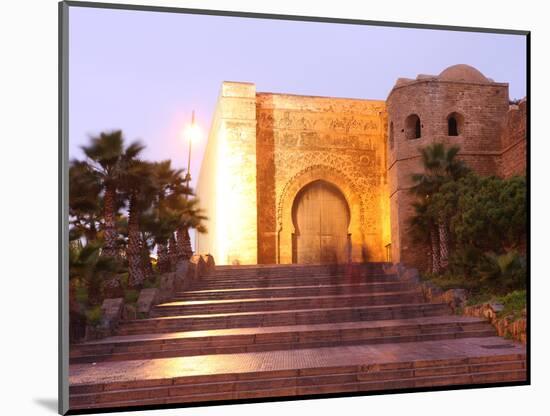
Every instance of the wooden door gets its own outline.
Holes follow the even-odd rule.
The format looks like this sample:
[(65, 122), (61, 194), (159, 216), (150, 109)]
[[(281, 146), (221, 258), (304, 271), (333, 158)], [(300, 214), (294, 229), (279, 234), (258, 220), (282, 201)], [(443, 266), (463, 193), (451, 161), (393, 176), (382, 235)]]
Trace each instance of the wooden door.
[(324, 181), (317, 181), (305, 187), (297, 196), (293, 208), (293, 216), (296, 232), (294, 240), (295, 244), (295, 262), (300, 263), (320, 263), (347, 262), (349, 255), (349, 238), (348, 233), (349, 219), (349, 210), (344, 197), (336, 187)]

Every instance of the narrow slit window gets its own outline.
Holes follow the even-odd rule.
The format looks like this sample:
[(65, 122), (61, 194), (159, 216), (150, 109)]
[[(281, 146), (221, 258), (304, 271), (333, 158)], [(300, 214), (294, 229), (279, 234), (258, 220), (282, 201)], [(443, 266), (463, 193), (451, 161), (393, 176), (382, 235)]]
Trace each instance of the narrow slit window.
[(454, 116), (450, 116), (448, 120), (448, 136), (458, 136), (458, 130), (457, 121), (455, 117)]

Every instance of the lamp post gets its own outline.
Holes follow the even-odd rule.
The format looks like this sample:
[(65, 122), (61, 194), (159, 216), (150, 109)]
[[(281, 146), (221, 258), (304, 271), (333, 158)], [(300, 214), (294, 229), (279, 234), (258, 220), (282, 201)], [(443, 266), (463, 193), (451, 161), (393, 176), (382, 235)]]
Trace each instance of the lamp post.
[[(185, 179), (187, 188), (189, 189), (191, 177), (190, 172), (192, 148), (192, 141), (198, 139), (199, 129), (195, 122), (195, 113), (193, 109), (192, 114), (191, 125), (186, 130), (184, 134), (185, 138), (189, 141), (189, 148), (187, 169), (187, 173)], [(193, 253), (188, 227), (182, 227), (178, 232), (178, 245), (179, 257), (184, 260), (188, 260)], [(187, 193), (186, 197), (187, 201), (189, 197)]]
[(188, 136), (187, 138), (189, 142), (188, 164), (187, 168), (186, 183), (188, 189), (189, 187), (191, 177), (190, 172), (191, 157), (192, 145), (193, 137), (196, 131), (195, 118), (195, 112), (193, 109), (192, 114), (191, 126), (188, 130)]

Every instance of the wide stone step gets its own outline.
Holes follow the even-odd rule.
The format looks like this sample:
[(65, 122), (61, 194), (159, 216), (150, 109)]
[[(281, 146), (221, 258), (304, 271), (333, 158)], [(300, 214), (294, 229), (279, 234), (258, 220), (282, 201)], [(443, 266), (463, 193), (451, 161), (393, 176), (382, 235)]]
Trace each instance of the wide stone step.
[(303, 297), (263, 298), (254, 298), (234, 300), (210, 300), (188, 301), (175, 301), (157, 305), (152, 311), (152, 317), (186, 315), (230, 313), (262, 311), (296, 310), (301, 309), (316, 309), (355, 306), (416, 303), (421, 303), (424, 299), (421, 292), (415, 290), (413, 291), (366, 294), (353, 294)]
[(516, 382), (526, 381), (525, 348), (497, 337), (488, 337), (411, 343), (293, 350), (238, 354), (227, 354), (159, 359), (72, 365), (70, 369), (70, 405), (72, 409), (79, 409), (151, 404), (196, 402), (245, 398), (287, 396), (330, 393), (372, 391), (447, 385)]
[(385, 276), (391, 276), (395, 277), (398, 275), (387, 273), (382, 271), (356, 270), (339, 270), (333, 271), (327, 270), (323, 271), (307, 270), (299, 270), (295, 271), (289, 270), (281, 270), (271, 273), (264, 273), (260, 272), (256, 273), (237, 272), (228, 274), (222, 273), (213, 273), (202, 276), (201, 279), (208, 281), (230, 280), (249, 279), (259, 279), (263, 278), (276, 280), (281, 278), (290, 277), (300, 278), (305, 277), (328, 277), (341, 278), (362, 277), (373, 278)]
[(254, 287), (230, 289), (221, 289), (189, 290), (177, 293), (173, 300), (223, 300), (253, 298), (289, 297), (312, 296), (340, 295), (350, 293), (382, 293), (400, 291), (405, 291), (413, 289), (414, 285), (402, 282), (388, 282), (384, 283), (367, 283), (328, 285), (296, 286), (289, 286), (258, 288)]
[(441, 317), (391, 321), (358, 322), (333, 324), (303, 325), (284, 327), (249, 328), (201, 331), (195, 331), (137, 336), (127, 336), (113, 337), (100, 341), (76, 345), (71, 350), (71, 363), (128, 360), (182, 356), (249, 352), (350, 345), (361, 343), (370, 344), (408, 342), (490, 336), (496, 335), (494, 329), (484, 319), (449, 316)]
[(443, 303), (404, 304), (373, 306), (359, 306), (335, 308), (295, 310), (247, 312), (215, 314), (193, 315), (144, 319), (123, 322), (117, 331), (121, 335), (174, 332), (179, 331), (270, 326), (284, 326), (291, 325), (361, 321), (407, 319), (429, 316), (449, 315), (450, 311), (449, 305)]
[[(357, 373), (348, 375), (303, 377), (297, 378), (277, 378), (259, 381), (241, 381), (233, 383), (213, 383), (206, 388), (205, 385), (153, 388), (116, 391), (72, 396), (70, 404), (72, 409), (98, 409), (110, 407), (148, 406), (146, 405), (198, 403), (211, 404), (215, 401), (296, 396), (354, 392), (387, 391), (398, 389), (474, 384), (520, 382), (526, 379), (525, 363), (521, 360), (504, 365), (500, 363), (486, 365), (447, 367), (430, 369), (433, 376), (417, 376), (398, 378), (408, 375), (409, 371), (388, 371), (384, 374), (365, 376)], [(213, 392), (199, 392), (202, 388)], [(487, 371), (479, 371), (482, 367)], [(503, 367), (502, 371), (495, 370)]]
[(373, 283), (396, 282), (397, 278), (391, 275), (366, 276), (352, 277), (329, 276), (310, 276), (297, 277), (290, 276), (275, 278), (264, 277), (250, 278), (226, 279), (213, 279), (209, 280), (201, 279), (193, 283), (190, 289), (198, 290), (203, 289), (238, 288), (243, 288), (258, 287), (256, 288), (293, 286), (330, 285), (355, 284), (366, 283)]
[(347, 276), (333, 275), (324, 275), (308, 274), (303, 276), (291, 274), (273, 277), (259, 276), (247, 277), (247, 276), (215, 278), (201, 277), (197, 283), (200, 285), (223, 284), (227, 284), (249, 282), (258, 282), (264, 285), (270, 282), (277, 285), (284, 281), (300, 283), (303, 281), (324, 281), (330, 284), (336, 284), (370, 282), (394, 282), (399, 280), (397, 276), (388, 274)]
[(380, 274), (385, 273), (389, 263), (367, 263), (365, 264), (353, 263), (351, 264), (334, 264), (312, 265), (267, 265), (261, 266), (257, 265), (249, 266), (218, 266), (208, 275), (215, 277), (227, 276), (231, 277), (254, 276), (278, 276), (286, 274), (291, 274), (299, 276), (304, 276), (310, 274), (324, 274), (328, 275), (358, 273), (376, 273)]

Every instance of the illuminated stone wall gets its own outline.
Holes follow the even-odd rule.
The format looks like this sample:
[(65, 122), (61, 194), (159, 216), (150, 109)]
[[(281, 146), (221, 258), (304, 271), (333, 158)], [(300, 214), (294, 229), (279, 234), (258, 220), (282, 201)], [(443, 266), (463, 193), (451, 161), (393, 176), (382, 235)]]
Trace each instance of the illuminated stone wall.
[(256, 100), (254, 84), (223, 82), (210, 132), (197, 187), (197, 192), (201, 205), (209, 219), (206, 223), (209, 233), (197, 235), (196, 248), (197, 253), (209, 253), (213, 255), (217, 264), (257, 264), (257, 209), (256, 186)]
[(362, 261), (362, 247), (366, 248), (370, 261), (385, 261), (385, 245), (390, 242), (389, 215), (389, 204), (386, 175), (386, 109), (383, 101), (304, 96), (280, 94), (257, 93), (257, 122), (258, 259), (259, 263), (290, 263), (292, 259), (292, 236), (295, 230), (292, 218), (292, 207), (297, 193), (306, 185), (316, 180), (324, 180), (338, 187), (346, 199), (351, 215), (349, 229), (351, 236), (353, 261)]
[[(300, 190), (315, 180), (324, 180), (336, 186), (344, 196), (350, 210), (351, 261), (363, 261), (365, 251), (370, 261), (395, 261), (425, 269), (430, 259), (429, 248), (415, 242), (409, 229), (409, 221), (413, 213), (414, 197), (410, 194), (411, 174), (423, 171), (418, 149), (434, 142), (460, 145), (459, 156), (478, 174), (507, 176), (525, 172), (526, 154), (526, 102), (510, 109), (508, 99), (508, 84), (494, 82), (468, 65), (454, 65), (436, 76), (420, 75), (415, 79), (398, 79), (385, 101), (263, 93), (257, 93), (254, 84), (229, 82), (223, 83), (202, 167), (197, 190), (202, 206), (207, 211), (209, 233), (198, 236), (197, 252), (214, 254), (217, 264), (291, 263), (293, 259), (293, 235), (296, 229), (292, 219), (293, 204)], [(421, 138), (407, 137), (410, 129), (407, 119), (414, 114), (420, 118)], [(448, 121), (451, 116), (457, 119), (458, 135), (450, 135)]]
[(213, 254), (218, 264), (290, 263), (292, 259), (292, 235), (294, 231), (292, 208), (297, 193), (309, 183), (321, 179), (336, 185), (344, 195), (350, 209), (351, 256), (353, 261), (361, 261), (364, 247), (371, 261), (387, 260), (384, 246), (390, 242), (389, 205), (386, 174), (386, 114), (384, 101), (378, 101), (257, 93), (253, 84), (224, 82), (210, 132), (196, 192), (208, 216), (208, 233), (197, 237), (197, 252)]

